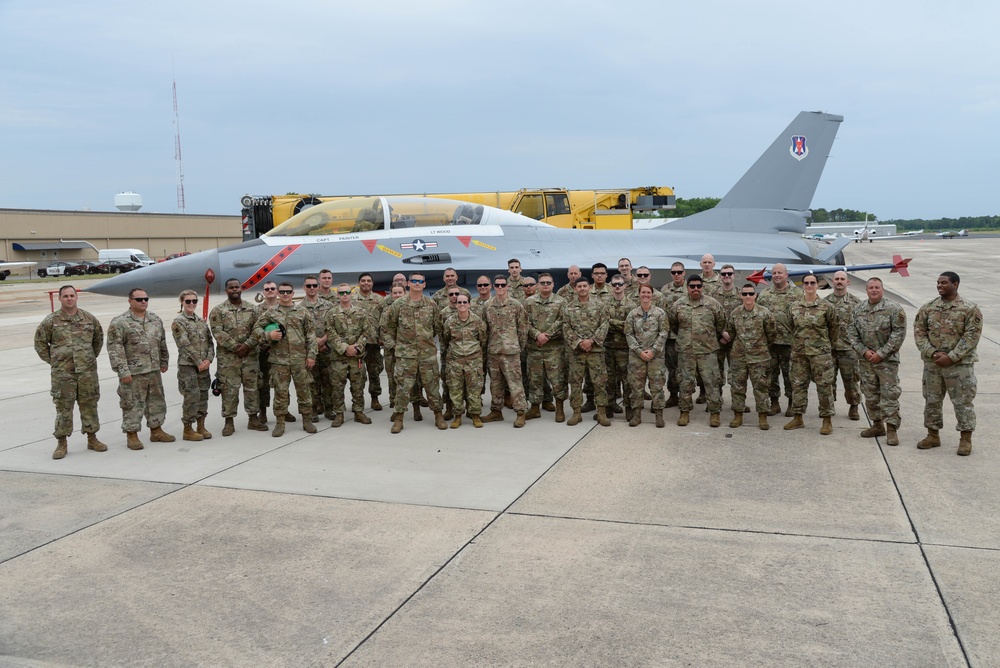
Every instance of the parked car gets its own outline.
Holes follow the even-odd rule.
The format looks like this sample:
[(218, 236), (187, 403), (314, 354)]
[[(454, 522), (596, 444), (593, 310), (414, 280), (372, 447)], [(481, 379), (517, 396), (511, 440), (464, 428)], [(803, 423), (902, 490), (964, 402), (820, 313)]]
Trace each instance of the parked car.
[(89, 273), (91, 263), (87, 261), (81, 261), (75, 260), (73, 261), (68, 261), (70, 266), (66, 268), (65, 274), (67, 276), (82, 275)]
[(162, 262), (186, 256), (192, 254), (189, 252), (181, 252), (179, 253), (175, 253), (167, 256), (157, 262)]
[(110, 260), (105, 263), (108, 268), (108, 273), (126, 273), (135, 269), (136, 265), (131, 262), (127, 262), (116, 260)]
[(46, 267), (38, 269), (37, 273), (39, 277), (61, 276), (68, 275), (73, 275), (72, 268), (76, 266), (75, 264), (62, 261), (51, 263)]

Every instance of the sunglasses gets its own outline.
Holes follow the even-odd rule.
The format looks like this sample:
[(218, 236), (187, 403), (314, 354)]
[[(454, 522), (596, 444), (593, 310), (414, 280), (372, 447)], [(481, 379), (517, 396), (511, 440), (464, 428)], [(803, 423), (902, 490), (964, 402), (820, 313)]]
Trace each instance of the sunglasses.
[(185, 299), (183, 304), (197, 304), (199, 300), (197, 299)]
[(457, 305), (468, 305), (469, 303), (469, 301), (465, 300), (461, 301), (457, 301), (456, 304)]
[(147, 297), (133, 297), (129, 299), (132, 301), (141, 302), (148, 302), (149, 298)]
[(539, 281), (539, 285), (552, 285), (553, 283), (553, 281)]
[(754, 292), (743, 292), (742, 291), (741, 296), (748, 297), (752, 297), (756, 295), (756, 293)]
[(699, 290), (703, 288), (703, 284), (690, 284), (689, 283), (688, 288), (692, 289)]
[(265, 287), (264, 286), (263, 291), (275, 291), (278, 289), (275, 287)]
[(306, 284), (303, 286), (307, 289), (319, 288), (319, 284)]
[(284, 295), (288, 295), (293, 294), (294, 290), (278, 290), (279, 294)]
[(802, 285), (818, 285), (818, 282), (816, 281), (804, 281), (803, 280)]
[(733, 276), (734, 274), (734, 272), (720, 272), (720, 275), (725, 277), (728, 276)]
[(626, 284), (618, 282), (617, 282), (613, 282), (611, 283), (612, 287), (622, 287)]
[(342, 290), (337, 292), (338, 295), (349, 295), (351, 294), (350, 290)]
[(452, 297), (456, 297), (460, 295), (462, 293), (458, 292), (451, 292), (446, 296)]
[(507, 287), (507, 283), (496, 283), (495, 282), (494, 287), (499, 288), (505, 288)]
[(531, 288), (535, 288), (537, 284), (533, 283), (526, 283), (521, 286), (526, 289)]
[(670, 273), (674, 275), (684, 274), (686, 272), (683, 270), (671, 270)]
[(649, 277), (651, 274), (647, 272), (645, 273), (636, 273), (636, 276), (641, 278), (645, 277)]
[(415, 284), (419, 284), (421, 285), (425, 283), (425, 279), (410, 279), (410, 283)]
[(490, 285), (490, 283), (477, 283), (477, 287), (489, 287)]

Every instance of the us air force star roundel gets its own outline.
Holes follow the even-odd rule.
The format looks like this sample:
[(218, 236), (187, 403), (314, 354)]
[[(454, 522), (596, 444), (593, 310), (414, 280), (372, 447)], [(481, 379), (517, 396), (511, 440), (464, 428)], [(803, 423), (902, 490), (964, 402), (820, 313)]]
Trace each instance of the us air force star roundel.
[(404, 243), (400, 244), (400, 248), (404, 250), (414, 250), (418, 252), (422, 252), (428, 248), (436, 248), (438, 244), (435, 242), (426, 242), (421, 239), (416, 239), (409, 243)]

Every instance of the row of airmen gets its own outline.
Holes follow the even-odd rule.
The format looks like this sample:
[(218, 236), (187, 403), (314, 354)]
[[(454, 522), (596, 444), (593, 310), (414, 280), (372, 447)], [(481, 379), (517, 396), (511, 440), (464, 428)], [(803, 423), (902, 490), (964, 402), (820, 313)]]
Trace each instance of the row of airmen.
[[(768, 429), (767, 416), (780, 413), (780, 377), (789, 401), (785, 429), (801, 428), (809, 382), (816, 383), (824, 434), (831, 434), (836, 371), (843, 377), (850, 418), (859, 419), (859, 377), (872, 425), (862, 436), (886, 436), (890, 445), (898, 444), (898, 349), (906, 335), (905, 313), (883, 295), (880, 279), (870, 279), (865, 303), (847, 293), (847, 274), (834, 274), (834, 293), (820, 301), (815, 276), (805, 277), (802, 290), (789, 281), (785, 266), (774, 266), (771, 285), (759, 295), (750, 283), (736, 288), (731, 265), (714, 272), (714, 258), (704, 256), (701, 273), (688, 276), (681, 262), (671, 268), (672, 281), (658, 291), (649, 284), (651, 272), (622, 258), (608, 286), (606, 265), (591, 267), (592, 285), (572, 266), (568, 283), (556, 294), (552, 275), (522, 276), (518, 260), (510, 260), (508, 274), (478, 278), (476, 299), (457, 285), (457, 272), (446, 270), (444, 287), (428, 299), (423, 274), (397, 275), (388, 298), (374, 293), (371, 275), (361, 274), (357, 287), (332, 286), (332, 271), (304, 280), (305, 298), (296, 304), (292, 285), (265, 283), (260, 305), (245, 302), (239, 280), (226, 281), (227, 301), (213, 309), (208, 324), (194, 313), (199, 298), (192, 290), (180, 294), (181, 311), (170, 327), (178, 347), (178, 385), (183, 398), (182, 418), (186, 440), (212, 438), (205, 426), (212, 360), (218, 349), (217, 379), (223, 402), (224, 436), (232, 435), (242, 386), (249, 429), (266, 430), (270, 388), (274, 390), (275, 437), (290, 423), (289, 386), (294, 382), (304, 430), (315, 433), (314, 421), (323, 413), (336, 428), (344, 423), (344, 387), (350, 382), (354, 421), (371, 424), (363, 409), (366, 376), (374, 410), (382, 410), (380, 376), (384, 364), (388, 374), (394, 434), (402, 430), (406, 404), (413, 403), (417, 420), (423, 393), (439, 428), (458, 428), (466, 414), (476, 426), (503, 419), (504, 395), (516, 412), (515, 428), (540, 415), (542, 405), (565, 421), (563, 405), (568, 393), (572, 414), (567, 423), (575, 426), (592, 404), (597, 422), (608, 427), (620, 393), (630, 426), (640, 425), (645, 389), (649, 386), (657, 427), (664, 427), (663, 408), (679, 405), (678, 426), (688, 425), (696, 385), (701, 385), (712, 427), (720, 426), (721, 393), (728, 361), (735, 429), (742, 424), (748, 379), (754, 393), (760, 429)], [(940, 297), (922, 308), (913, 329), (924, 361), (926, 448), (938, 446), (944, 392), (951, 394), (961, 433), (959, 454), (970, 454), (975, 380), (972, 370), (982, 322), (978, 307), (957, 295), (959, 277), (948, 271), (937, 281)], [(57, 408), (55, 458), (65, 457), (76, 402), (90, 450), (107, 449), (98, 439), (96, 359), (104, 337), (99, 321), (76, 306), (76, 290), (66, 285), (60, 292), (61, 309), (46, 318), (35, 333), (36, 352), (52, 366), (52, 395)], [(128, 448), (142, 449), (138, 434), (144, 415), (153, 441), (174, 441), (162, 428), (166, 410), (161, 376), (167, 369), (168, 356), (162, 320), (148, 310), (146, 291), (131, 291), (128, 311), (112, 321), (108, 338), (109, 357), (120, 378), (119, 393)], [(493, 400), (488, 415), (480, 416), (485, 373), (489, 373)]]

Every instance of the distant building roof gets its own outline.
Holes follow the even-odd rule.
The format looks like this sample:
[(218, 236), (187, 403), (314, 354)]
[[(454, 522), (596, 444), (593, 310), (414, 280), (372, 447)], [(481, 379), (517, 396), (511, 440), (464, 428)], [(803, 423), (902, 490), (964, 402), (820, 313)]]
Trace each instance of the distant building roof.
[(12, 245), (14, 251), (31, 251), (54, 250), (88, 249), (93, 248), (89, 243), (77, 241), (50, 241), (46, 242), (13, 242)]

